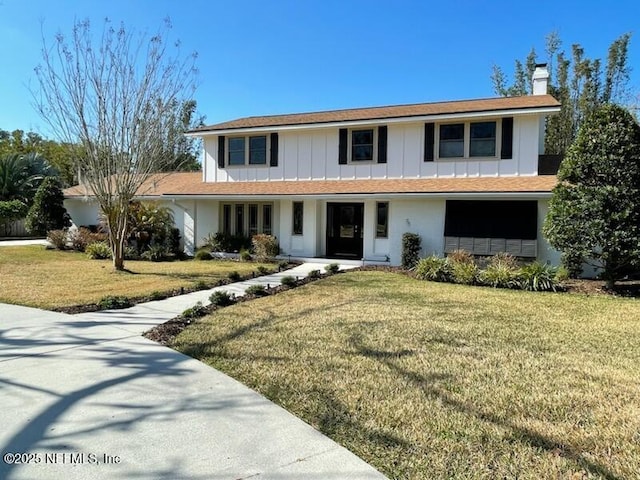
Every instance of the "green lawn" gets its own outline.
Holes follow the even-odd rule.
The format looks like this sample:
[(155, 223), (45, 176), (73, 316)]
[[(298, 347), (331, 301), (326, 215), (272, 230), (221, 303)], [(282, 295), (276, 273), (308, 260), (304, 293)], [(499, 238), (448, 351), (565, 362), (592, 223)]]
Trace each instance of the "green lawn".
[[(261, 264), (232, 261), (184, 261), (166, 262), (126, 261), (125, 266), (130, 272), (114, 272), (111, 260), (91, 260), (83, 253), (68, 251), (47, 250), (42, 246), (0, 247), (0, 302), (18, 304), (43, 308), (53, 308), (97, 302), (106, 295), (143, 296), (156, 291), (165, 291), (182, 287), (190, 287), (201, 281), (213, 284), (218, 280), (227, 277), (228, 273), (235, 270), (244, 275), (256, 269)], [(270, 267), (274, 265), (262, 264)]]
[(197, 322), (177, 336), (174, 347), (225, 372), (283, 406), (393, 478), (535, 479), (640, 478), (640, 300), (524, 292), (423, 282), (402, 275), (380, 272), (344, 273), (285, 293), (225, 308)]

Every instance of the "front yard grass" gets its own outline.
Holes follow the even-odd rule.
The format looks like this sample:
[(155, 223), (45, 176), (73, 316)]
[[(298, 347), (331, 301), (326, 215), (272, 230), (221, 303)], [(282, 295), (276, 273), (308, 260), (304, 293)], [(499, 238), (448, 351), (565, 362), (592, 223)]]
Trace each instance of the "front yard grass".
[(288, 409), (392, 478), (537, 479), (640, 478), (640, 300), (569, 294), (535, 293), (424, 282), (397, 274), (381, 272), (354, 272), (337, 275), (288, 292), (219, 310), (183, 331), (172, 346), (223, 371)]
[(0, 302), (24, 305), (48, 309), (93, 303), (108, 295), (120, 295), (131, 297), (148, 295), (155, 291), (166, 291), (182, 287), (191, 287), (200, 282), (214, 283), (218, 280), (226, 278), (231, 271), (237, 271), (242, 275), (249, 274), (262, 264), (273, 269), (273, 265), (230, 261), (181, 261), (167, 262), (125, 261), (125, 266), (130, 272), (114, 272), (111, 260), (91, 260), (83, 253), (68, 251), (47, 250), (42, 246), (0, 247)]

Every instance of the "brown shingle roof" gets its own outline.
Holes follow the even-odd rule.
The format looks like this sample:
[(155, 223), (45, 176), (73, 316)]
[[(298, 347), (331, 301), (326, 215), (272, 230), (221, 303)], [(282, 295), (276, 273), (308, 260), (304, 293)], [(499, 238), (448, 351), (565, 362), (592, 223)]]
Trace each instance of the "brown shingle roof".
[[(382, 179), (356, 180), (259, 181), (241, 182), (206, 183), (202, 181), (201, 173), (188, 173), (158, 174), (145, 183), (139, 192), (139, 196), (182, 195), (207, 196), (244, 196), (249, 197), (253, 195), (268, 196), (341, 195), (357, 194), (434, 193), (523, 193), (550, 192), (557, 182), (556, 176), (485, 177), (463, 178)], [(67, 198), (85, 196), (84, 186), (75, 186), (64, 191)]]
[(243, 128), (272, 127), (311, 124), (317, 124), (348, 121), (360, 121), (434, 115), (487, 112), (495, 111), (559, 107), (560, 103), (550, 95), (534, 95), (530, 96), (507, 97), (404, 105), (363, 108), (317, 112), (264, 116), (256, 116), (238, 119), (213, 125), (201, 127), (190, 131), (194, 133)]

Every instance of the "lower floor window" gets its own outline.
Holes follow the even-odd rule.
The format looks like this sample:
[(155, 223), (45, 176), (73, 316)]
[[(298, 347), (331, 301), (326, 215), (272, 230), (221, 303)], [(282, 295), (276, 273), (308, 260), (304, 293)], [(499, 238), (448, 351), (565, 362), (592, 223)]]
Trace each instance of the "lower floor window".
[(293, 202), (293, 227), (292, 231), (293, 235), (303, 235), (303, 215), (304, 217), (303, 208), (303, 202)]
[(377, 202), (376, 207), (376, 238), (388, 238), (388, 226), (389, 204), (388, 202)]
[(445, 236), (458, 237), (520, 239), (537, 239), (537, 201), (486, 201), (448, 200), (446, 204), (445, 227)]
[(250, 237), (259, 233), (263, 233), (271, 235), (273, 230), (272, 221), (273, 216), (272, 213), (273, 204), (253, 204), (222, 204), (221, 230), (224, 234), (231, 235), (243, 235), (248, 234)]

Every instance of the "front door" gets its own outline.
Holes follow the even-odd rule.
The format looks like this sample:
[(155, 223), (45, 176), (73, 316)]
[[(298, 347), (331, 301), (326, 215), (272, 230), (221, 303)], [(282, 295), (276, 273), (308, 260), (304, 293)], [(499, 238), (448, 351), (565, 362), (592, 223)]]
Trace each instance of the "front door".
[(360, 203), (327, 203), (327, 257), (338, 258), (346, 258), (361, 259), (363, 254), (363, 228), (364, 204)]

